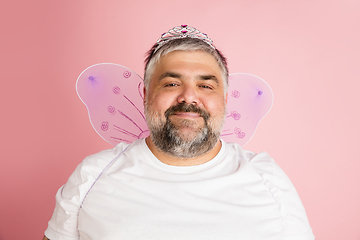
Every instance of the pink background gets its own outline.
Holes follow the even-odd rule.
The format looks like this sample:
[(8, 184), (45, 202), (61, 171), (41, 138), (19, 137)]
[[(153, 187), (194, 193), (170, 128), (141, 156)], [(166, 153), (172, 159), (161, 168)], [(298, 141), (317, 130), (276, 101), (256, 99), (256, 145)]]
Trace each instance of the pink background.
[(54, 208), (56, 192), (86, 155), (111, 147), (94, 132), (88, 119), (86, 108), (76, 95), (75, 82), (82, 70), (95, 63), (112, 62), (124, 65), (142, 75), (144, 54), (163, 32), (176, 25), (188, 24), (208, 33), (216, 45), (227, 56), (231, 73), (242, 72), (254, 74), (266, 80), (272, 88), (275, 97), (272, 111), (261, 121), (255, 136), (244, 148), (256, 152), (267, 151), (287, 173), (296, 187), (307, 211), (310, 223), (317, 238), (321, 240), (360, 240), (360, 183), (359, 128), (360, 116), (359, 112), (360, 26), (360, 0), (312, 0), (298, 1), (276, 0), (225, 0), (219, 1), (185, 0), (173, 2), (167, 0), (149, 1), (74, 0), (54, 1), (42, 0), (26, 1), (3, 2), (0, 11), (1, 110), (0, 193), (0, 240), (41, 239)]

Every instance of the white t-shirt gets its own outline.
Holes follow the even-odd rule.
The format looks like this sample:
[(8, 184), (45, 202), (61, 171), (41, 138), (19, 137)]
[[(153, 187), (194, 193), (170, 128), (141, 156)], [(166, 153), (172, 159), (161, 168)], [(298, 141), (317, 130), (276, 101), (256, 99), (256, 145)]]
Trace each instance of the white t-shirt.
[(160, 240), (193, 239), (281, 240), (314, 240), (305, 211), (295, 189), (286, 175), (272, 159), (265, 153), (256, 154), (243, 150), (239, 145), (222, 141), (222, 148), (215, 158), (202, 165), (183, 167), (166, 165), (157, 159), (149, 149), (142, 138), (131, 144), (121, 143), (114, 148), (89, 156), (78, 166), (65, 185), (60, 188), (56, 196), (56, 206), (45, 235), (52, 240), (93, 239), (109, 240), (120, 239), (130, 240), (149, 239)]

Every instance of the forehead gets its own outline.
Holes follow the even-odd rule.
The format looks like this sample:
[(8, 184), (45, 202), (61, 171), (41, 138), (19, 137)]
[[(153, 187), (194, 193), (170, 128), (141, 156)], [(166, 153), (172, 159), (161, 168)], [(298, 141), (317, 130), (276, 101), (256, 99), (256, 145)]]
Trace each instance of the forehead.
[(217, 78), (222, 79), (221, 69), (215, 57), (207, 52), (201, 50), (189, 51), (181, 51), (177, 50), (169, 53), (161, 57), (155, 65), (154, 70), (153, 80), (157, 78), (159, 73), (162, 73), (168, 71), (180, 71), (184, 74), (190, 74), (195, 73), (201, 74), (203, 71), (203, 74), (214, 74)]

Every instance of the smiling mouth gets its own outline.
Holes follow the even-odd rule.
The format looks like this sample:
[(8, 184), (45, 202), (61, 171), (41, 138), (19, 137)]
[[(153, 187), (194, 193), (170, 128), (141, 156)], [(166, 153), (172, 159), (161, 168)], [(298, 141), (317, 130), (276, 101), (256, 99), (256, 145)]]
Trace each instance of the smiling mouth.
[(177, 112), (172, 115), (174, 116), (186, 118), (196, 118), (201, 117), (199, 113), (191, 112)]
[(174, 116), (180, 118), (187, 119), (191, 120), (192, 118), (194, 120), (199, 118), (203, 118), (205, 122), (209, 119), (210, 115), (204, 110), (203, 110), (196, 106), (192, 105), (193, 104), (188, 105), (185, 103), (180, 103), (180, 104), (170, 107), (165, 111), (165, 117), (168, 118), (171, 116)]

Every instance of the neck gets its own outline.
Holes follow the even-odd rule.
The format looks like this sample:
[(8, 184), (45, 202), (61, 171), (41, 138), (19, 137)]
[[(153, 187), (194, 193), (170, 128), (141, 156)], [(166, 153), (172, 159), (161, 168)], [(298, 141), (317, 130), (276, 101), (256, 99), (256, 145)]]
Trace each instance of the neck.
[(153, 142), (149, 135), (145, 140), (147, 145), (156, 158), (162, 162), (168, 165), (177, 166), (192, 166), (204, 164), (214, 158), (219, 152), (221, 148), (221, 142), (219, 139), (218, 141), (214, 148), (209, 151), (203, 155), (198, 157), (190, 158), (179, 158), (171, 155), (158, 149)]

